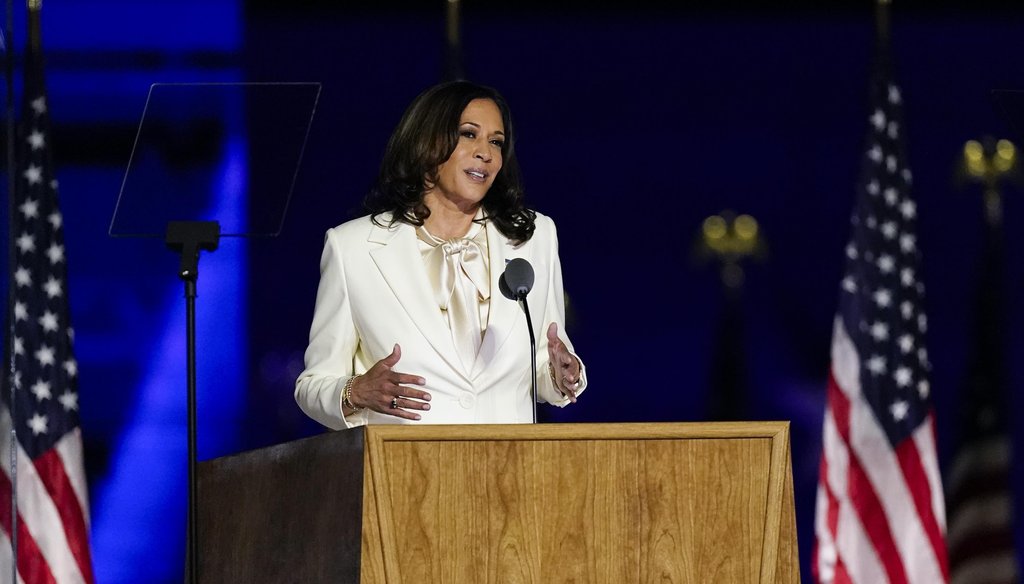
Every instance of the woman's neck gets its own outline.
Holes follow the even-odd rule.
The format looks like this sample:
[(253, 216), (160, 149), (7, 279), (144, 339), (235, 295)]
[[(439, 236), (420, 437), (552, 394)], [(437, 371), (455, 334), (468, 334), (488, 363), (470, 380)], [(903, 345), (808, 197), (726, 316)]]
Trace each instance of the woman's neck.
[(460, 238), (467, 234), (477, 213), (477, 208), (470, 208), (462, 209), (454, 205), (441, 203), (434, 197), (428, 195), (424, 201), (431, 213), (424, 221), (424, 226), (430, 234), (444, 240)]

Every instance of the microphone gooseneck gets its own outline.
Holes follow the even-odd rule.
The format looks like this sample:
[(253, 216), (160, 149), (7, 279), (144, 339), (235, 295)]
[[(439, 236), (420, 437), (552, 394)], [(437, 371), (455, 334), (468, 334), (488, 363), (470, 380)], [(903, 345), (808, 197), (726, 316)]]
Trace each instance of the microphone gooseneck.
[(536, 353), (536, 341), (527, 300), (527, 296), (534, 284), (535, 274), (531, 264), (526, 259), (516, 258), (509, 261), (506, 266), (505, 271), (499, 280), (499, 289), (505, 297), (518, 302), (523, 309), (529, 334), (531, 351), (531, 379), (532, 417), (533, 424), (537, 424), (537, 376)]

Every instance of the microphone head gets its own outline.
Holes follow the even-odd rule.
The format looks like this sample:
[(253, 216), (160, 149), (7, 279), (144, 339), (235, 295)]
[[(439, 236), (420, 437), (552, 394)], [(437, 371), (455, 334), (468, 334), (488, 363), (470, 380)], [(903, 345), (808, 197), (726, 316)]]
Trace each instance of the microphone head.
[(516, 258), (509, 261), (502, 276), (499, 281), (499, 287), (503, 295), (509, 299), (516, 300), (527, 295), (531, 290), (534, 284), (535, 278), (535, 274), (531, 264), (527, 260), (520, 258)]

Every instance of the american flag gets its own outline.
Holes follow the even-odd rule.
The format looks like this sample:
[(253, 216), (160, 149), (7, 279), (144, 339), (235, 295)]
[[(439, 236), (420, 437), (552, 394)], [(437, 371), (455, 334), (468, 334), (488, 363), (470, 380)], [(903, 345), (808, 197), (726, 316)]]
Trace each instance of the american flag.
[(1013, 458), (1005, 360), (1005, 338), (1001, 318), (1006, 308), (1005, 300), (1003, 237), (1001, 202), (993, 187), (986, 195), (987, 225), (986, 243), (978, 289), (976, 342), (962, 407), (963, 429), (958, 450), (947, 476), (947, 490), (949, 521), (948, 541), (952, 584), (1011, 584), (1020, 581), (1020, 572), (1015, 553), (1013, 527), (1014, 508), (1011, 485)]
[[(30, 49), (26, 66), (22, 117), (18, 135), (15, 212), (9, 223), (15, 243), (9, 290), (11, 296), (13, 324), (9, 322), (7, 356), (15, 361), (12, 374), (7, 360), (0, 416), (0, 458), (3, 462), (0, 484), (0, 581), (9, 581), (12, 573), (12, 472), (10, 461), (12, 420), (16, 432), (17, 532), (17, 570), (19, 580), (28, 584), (94, 582), (88, 540), (88, 503), (78, 408), (77, 365), (72, 352), (73, 332), (70, 324), (67, 294), (67, 275), (62, 216), (58, 204), (57, 182), (53, 173), (48, 111), (42, 75), (42, 61), (38, 43), (38, 7), (30, 11)], [(12, 408), (11, 387), (15, 390)]]
[(871, 86), (867, 137), (856, 206), (852, 216), (852, 236), (846, 248), (846, 268), (841, 284), (839, 308), (834, 324), (815, 521), (816, 543), (811, 565), (816, 581), (824, 583), (939, 583), (949, 581), (944, 538), (945, 521), (943, 495), (936, 454), (934, 413), (930, 400), (929, 372), (931, 368), (924, 342), (927, 322), (923, 307), (924, 286), (920, 278), (920, 254), (916, 234), (916, 206), (910, 195), (911, 173), (906, 164), (900, 90), (892, 79), (884, 39), (879, 45)]

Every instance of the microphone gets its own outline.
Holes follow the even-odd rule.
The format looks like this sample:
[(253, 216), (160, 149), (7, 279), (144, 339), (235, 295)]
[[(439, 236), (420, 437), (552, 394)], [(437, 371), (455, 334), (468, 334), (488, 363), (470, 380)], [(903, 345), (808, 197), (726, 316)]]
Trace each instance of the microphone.
[(520, 300), (525, 298), (527, 294), (531, 291), (535, 280), (535, 274), (531, 264), (527, 260), (520, 258), (516, 258), (509, 261), (506, 266), (505, 271), (499, 281), (499, 288), (504, 296), (512, 300)]
[(535, 283), (535, 274), (532, 266), (526, 259), (516, 258), (508, 262), (504, 272), (499, 280), (499, 289), (506, 298), (516, 301), (520, 304), (525, 314), (530, 341), (531, 353), (531, 391), (533, 414), (533, 423), (537, 424), (537, 392), (536, 342), (527, 300), (527, 296)]

